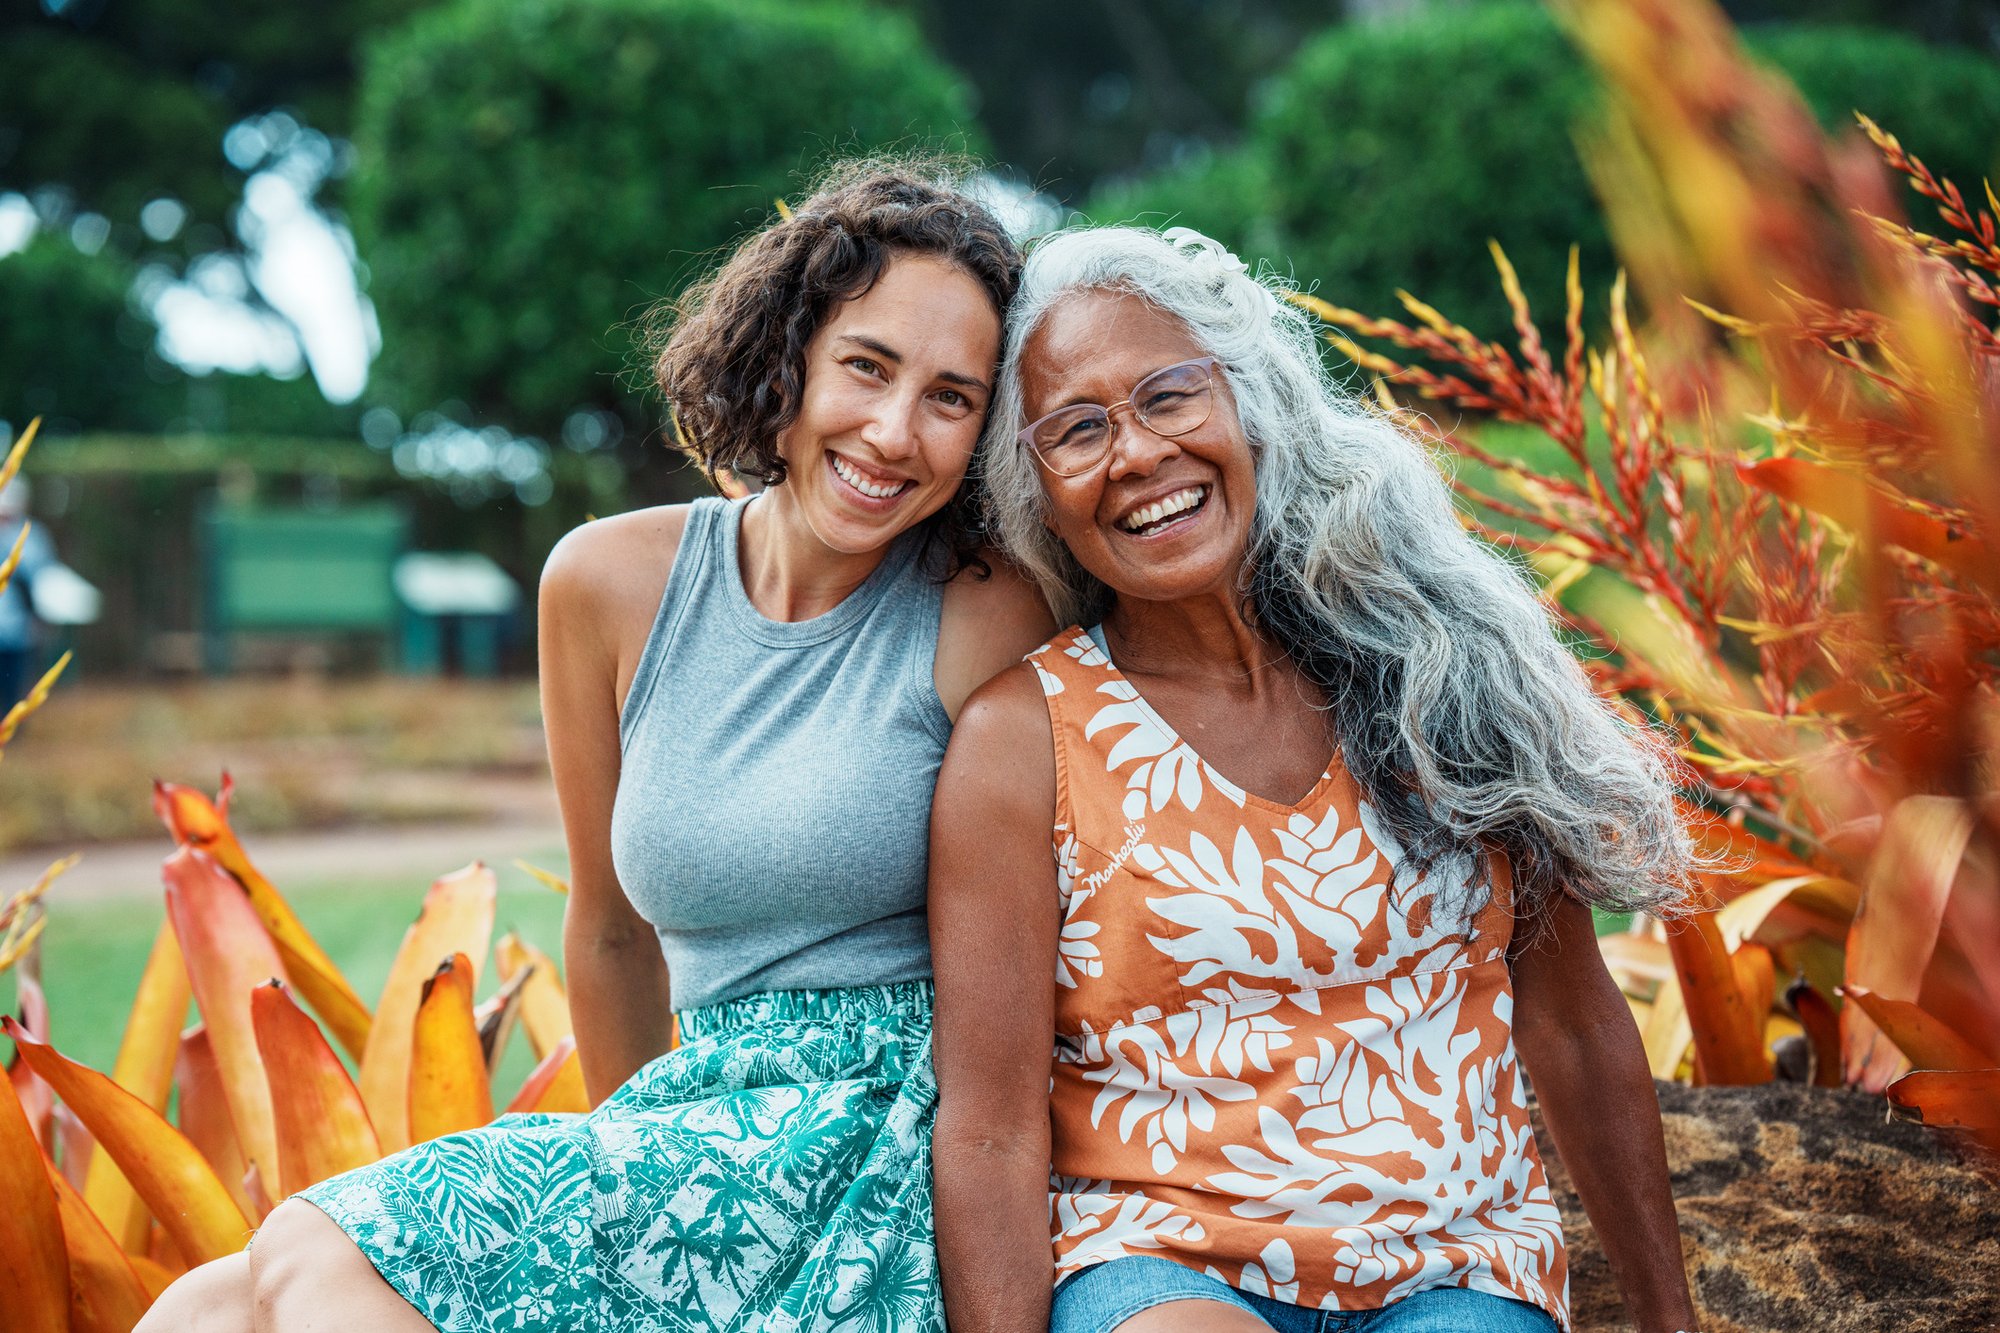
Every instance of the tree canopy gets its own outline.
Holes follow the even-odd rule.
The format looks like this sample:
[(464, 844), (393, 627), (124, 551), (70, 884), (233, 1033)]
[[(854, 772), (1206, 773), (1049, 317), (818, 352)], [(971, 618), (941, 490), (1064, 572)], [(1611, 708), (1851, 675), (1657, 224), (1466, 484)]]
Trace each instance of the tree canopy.
[(897, 15), (841, 5), (730, 0), (467, 0), (427, 13), (369, 50), (357, 127), (356, 223), (386, 341), (377, 370), (379, 392), (408, 411), (457, 400), (476, 418), (553, 436), (574, 409), (614, 409), (636, 424), (652, 416), (619, 377), (629, 357), (629, 323), (652, 302), (675, 292), (723, 246), (771, 214), (774, 199), (795, 192), (815, 162), (832, 154), (933, 141), (970, 132), (973, 112), (966, 86), (927, 50), (913, 25)]

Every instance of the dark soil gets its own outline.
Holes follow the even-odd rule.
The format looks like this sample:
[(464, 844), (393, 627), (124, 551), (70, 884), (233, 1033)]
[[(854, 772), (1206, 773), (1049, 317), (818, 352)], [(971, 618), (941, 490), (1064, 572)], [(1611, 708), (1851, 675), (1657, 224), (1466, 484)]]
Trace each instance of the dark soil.
[[(1776, 1083), (1753, 1087), (1712, 1089), (1658, 1084), (1684, 1256), (1705, 1333), (1992, 1333), (2000, 1329), (2000, 1189), (1974, 1172), (1939, 1137), (1917, 1125), (1889, 1121), (1881, 1097)], [(1575, 1333), (1627, 1328), (1616, 1284), (1558, 1158), (1544, 1135), (1542, 1145), (1556, 1199), (1566, 1215)]]

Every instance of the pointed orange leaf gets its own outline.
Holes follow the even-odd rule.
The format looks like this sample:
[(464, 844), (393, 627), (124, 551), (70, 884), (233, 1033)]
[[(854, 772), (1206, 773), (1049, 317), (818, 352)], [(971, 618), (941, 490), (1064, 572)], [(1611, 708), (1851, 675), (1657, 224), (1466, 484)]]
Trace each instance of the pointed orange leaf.
[(252, 992), (252, 1015), (256, 1037), (274, 1096), (281, 1198), (347, 1170), (373, 1162), (381, 1156), (379, 1144), (353, 1081), (314, 1021), (300, 1009), (280, 982), (272, 982)]
[(360, 1068), (359, 1088), (385, 1152), (396, 1152), (412, 1143), (408, 1097), (412, 1079), (411, 1050), (415, 1020), (426, 984), (441, 963), (463, 953), (472, 963), (471, 981), (476, 985), (478, 963), (489, 951), (498, 885), (492, 871), (478, 862), (432, 883), (416, 921), (407, 931), (383, 989)]
[(147, 1294), (149, 1301), (156, 1301), (164, 1292), (185, 1270), (177, 1271), (146, 1255), (130, 1255), (129, 1259)]
[(1716, 912), (1716, 922), (1727, 946), (1733, 950), (1750, 938), (1769, 944), (1807, 934), (1838, 944), (1844, 943), (1858, 908), (1862, 890), (1850, 881), (1814, 874), (1773, 880), (1746, 891), (1724, 903)]
[(221, 1073), (205, 1028), (198, 1025), (183, 1033), (176, 1064), (175, 1081), (179, 1096), (177, 1111), (178, 1125), (215, 1172), (245, 1217), (262, 1217), (242, 1185), (249, 1169), (228, 1110)]
[(210, 802), (202, 792), (179, 784), (155, 782), (154, 807), (180, 846), (196, 846), (207, 853), (239, 883), (285, 962), (285, 972), (344, 1049), (357, 1061), (363, 1055), (371, 1019), (359, 996), (296, 915), (290, 905), (248, 858), (227, 820), (227, 807), (233, 784), (225, 772), (219, 804)]
[(1961, 1071), (1917, 1071), (1900, 1078), (1885, 1091), (1890, 1103), (1916, 1113), (1925, 1125), (1962, 1131), (1989, 1153), (2000, 1158), (2000, 1067)]
[(1925, 1124), (1965, 1129), (2000, 1131), (2000, 1068), (1987, 1068), (1963, 1071), (1917, 1071), (1895, 1082), (1889, 1091), (1889, 1099), (1896, 1105), (1921, 1112)]
[(1857, 986), (1843, 986), (1840, 993), (1850, 1002), (1859, 1004), (1885, 1036), (1899, 1048), (1917, 1070), (1960, 1071), (1990, 1067), (1996, 1062), (1950, 1027), (1912, 1002), (1892, 999)]
[[(1847, 946), (1844, 980), (1848, 987), (1861, 988), (1888, 999), (1915, 1001), (1935, 948), (1947, 901), (1971, 836), (1973, 820), (1963, 801), (1935, 796), (1910, 796), (1898, 802), (1885, 820)], [(1899, 1049), (1880, 1039), (1874, 1020), (1864, 1006), (1849, 1005), (1842, 1007), (1843, 1071), (1846, 1081), (1871, 1092), (1880, 1091), (1905, 1068)]]
[(1738, 988), (1748, 1009), (1757, 1018), (1759, 1031), (1763, 1031), (1763, 1021), (1775, 1004), (1775, 967), (1770, 950), (1760, 944), (1745, 942), (1730, 955)]
[(473, 978), (470, 960), (460, 952), (438, 968), (424, 988), (414, 1024), (408, 1100), (410, 1130), (414, 1143), (487, 1124), (493, 1117), (490, 1082), (473, 1015)]
[(1737, 465), (1739, 474), (1747, 483), (1797, 504), (1857, 534), (1915, 553), (1968, 577), (1978, 577), (1988, 556), (1986, 544), (1971, 533), (1953, 529), (1938, 519), (1902, 503), (1859, 473), (1800, 457), (1784, 457)]
[(70, 1313), (72, 1333), (129, 1333), (153, 1300), (125, 1252), (75, 1189), (57, 1173), (50, 1173), (57, 1199), (70, 1278)]
[[(144, 970), (113, 1069), (113, 1080), (158, 1112), (166, 1112), (183, 1028), (191, 995), (185, 962), (171, 925), (163, 921)], [(83, 1189), (84, 1200), (126, 1251), (137, 1253), (145, 1247), (147, 1217), (134, 1191), (107, 1153), (93, 1156)]]
[(192, 988), (222, 1079), (222, 1085), (236, 1133), (249, 1164), (268, 1179), (277, 1179), (277, 1145), (270, 1085), (266, 1077), (251, 1017), (251, 992), (272, 978), (284, 976), (281, 962), (269, 934), (232, 877), (206, 853), (187, 845), (168, 857), (163, 868), (168, 916), (182, 947)]
[(511, 980), (525, 970), (529, 971), (522, 998), (522, 1019), (537, 1060), (544, 1059), (562, 1039), (572, 1034), (572, 1022), (565, 992), (552, 959), (510, 932), (495, 945), (495, 960), (503, 979)]
[[(0, 1288), (9, 1317), (7, 1328), (37, 1333), (67, 1333), (71, 1284), (57, 1201), (47, 1163), (21, 1102), (10, 1084), (0, 1092), (0, 1198), (6, 1201), (0, 1208)], [(10, 1019), (6, 1020), (8, 1036), (21, 1031)]]
[(15, 1040), (19, 1050), (95, 1134), (100, 1150), (111, 1154), (182, 1254), (196, 1264), (242, 1249), (250, 1226), (213, 1170), (190, 1141), (147, 1106), (103, 1075), (70, 1061), (51, 1048), (31, 1039), (10, 1019), (0, 1018), (0, 1029)]
[(564, 1036), (530, 1074), (506, 1109), (507, 1113), (528, 1112), (583, 1113), (590, 1109), (573, 1036)]
[(1698, 1071), (1705, 1084), (1748, 1084), (1769, 1081), (1772, 1072), (1763, 1042), (1763, 1018), (1744, 993), (1713, 912), (1696, 912), (1668, 926), (1668, 941), (1675, 963), (1692, 1033)]

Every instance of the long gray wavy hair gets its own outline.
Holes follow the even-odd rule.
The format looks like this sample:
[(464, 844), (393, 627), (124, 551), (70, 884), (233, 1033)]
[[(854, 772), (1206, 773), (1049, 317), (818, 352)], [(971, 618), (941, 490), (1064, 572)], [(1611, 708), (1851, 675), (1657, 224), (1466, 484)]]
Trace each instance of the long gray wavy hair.
[(1059, 619), (1089, 624), (1110, 606), (1111, 592), (1080, 566), (1043, 523), (1047, 507), (1036, 462), (1016, 437), (1026, 423), (1020, 376), (1021, 352), (1050, 309), (1084, 290), (1132, 293), (1183, 322), (1204, 351), (1220, 360), (1256, 461), (1257, 501), (1246, 571), (1246, 615), (1276, 638), (1325, 694), (1344, 760), (1412, 874), (1449, 867), (1475, 893), (1485, 887), (1486, 848), (1509, 856), (1521, 912), (1560, 890), (1600, 907), (1673, 911), (1699, 863), (1675, 811), (1667, 750), (1657, 735), (1595, 694), (1526, 577), (1460, 525), (1446, 482), (1416, 437), (1338, 390), (1318, 357), (1312, 321), (1216, 243), (1191, 232), (1101, 226), (1048, 236), (1031, 252), (1009, 319), (997, 391), (980, 451), (993, 538), (1040, 586)]

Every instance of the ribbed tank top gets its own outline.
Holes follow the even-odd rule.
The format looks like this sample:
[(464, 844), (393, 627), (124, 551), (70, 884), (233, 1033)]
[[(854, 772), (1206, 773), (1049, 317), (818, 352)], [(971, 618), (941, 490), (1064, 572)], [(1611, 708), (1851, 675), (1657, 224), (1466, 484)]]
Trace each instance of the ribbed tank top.
[(694, 1008), (765, 990), (876, 985), (930, 977), (926, 907), (929, 808), (950, 724), (935, 690), (934, 667), (942, 589), (920, 559), (921, 535), (904, 533), (865, 581), (830, 612), (801, 622), (775, 622), (757, 612), (743, 587), (737, 537), (746, 500), (697, 499), (620, 718), (622, 759), (610, 833), (615, 869), (632, 904), (657, 932), (668, 967), (673, 1008)]

